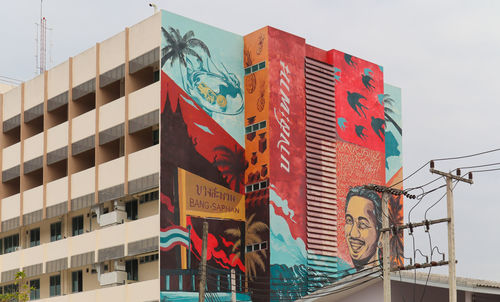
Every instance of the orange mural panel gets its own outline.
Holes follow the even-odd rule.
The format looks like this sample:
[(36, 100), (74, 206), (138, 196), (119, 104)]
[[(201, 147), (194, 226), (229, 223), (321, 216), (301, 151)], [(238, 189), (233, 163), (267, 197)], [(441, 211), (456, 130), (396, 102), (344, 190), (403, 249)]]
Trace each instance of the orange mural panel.
[(269, 95), (268, 49), (268, 30), (267, 26), (244, 37), (245, 90), (245, 156), (248, 166), (245, 172), (245, 180), (247, 184), (252, 184), (267, 179), (269, 174), (269, 154), (268, 141), (269, 133), (268, 129)]

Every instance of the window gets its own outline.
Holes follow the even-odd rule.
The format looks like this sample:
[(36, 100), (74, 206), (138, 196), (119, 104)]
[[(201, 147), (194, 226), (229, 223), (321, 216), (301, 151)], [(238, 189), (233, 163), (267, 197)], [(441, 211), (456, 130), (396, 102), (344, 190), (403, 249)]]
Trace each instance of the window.
[(140, 256), (139, 263), (142, 264), (150, 262), (157, 261), (159, 256), (159, 254), (151, 254), (153, 255), (149, 255), (141, 257)]
[(36, 300), (40, 299), (40, 280), (38, 279), (34, 279), (36, 280), (31, 280), (29, 284), (30, 288), (34, 288), (33, 289), (30, 293), (30, 300)]
[(54, 296), (58, 296), (61, 294), (61, 290), (60, 275), (53, 275), (55, 276), (50, 276), (50, 297)]
[(13, 293), (17, 292), (18, 288), (18, 285), (16, 284), (9, 284), (4, 287), (4, 293), (6, 294)]
[(159, 191), (153, 191), (140, 196), (139, 203), (142, 204), (151, 201), (158, 200), (159, 198)]
[(245, 134), (247, 134), (255, 132), (261, 129), (263, 129), (267, 127), (267, 124), (266, 120), (262, 121), (257, 123), (251, 124), (245, 127)]
[(61, 230), (61, 222), (55, 222), (57, 223), (53, 223), (50, 225), (51, 241), (51, 242), (56, 241), (62, 239)]
[(251, 252), (256, 251), (263, 250), (267, 249), (267, 242), (264, 241), (264, 242), (248, 245), (246, 247), (246, 252)]
[(76, 271), (72, 272), (72, 293), (84, 291), (83, 290), (83, 285), (82, 270), (78, 270), (80, 271)]
[(15, 234), (4, 238), (4, 253), (10, 253), (15, 251), (18, 250), (19, 246), (19, 234)]
[(127, 214), (127, 219), (130, 220), (136, 220), (139, 218), (137, 217), (138, 209), (137, 200), (133, 200), (126, 203), (125, 206)]
[(152, 139), (153, 145), (159, 144), (159, 129), (155, 129), (157, 130), (153, 130), (152, 135)]
[(138, 263), (137, 259), (131, 259), (133, 260), (126, 261), (125, 265), (126, 267), (127, 276), (127, 280), (133, 280), (138, 281)]
[(72, 218), (72, 236), (77, 236), (81, 234), (83, 234), (84, 223), (83, 222), (83, 215), (81, 215)]
[(250, 66), (246, 68), (245, 69), (245, 75), (248, 75), (252, 73), (256, 72), (265, 68), (266, 66), (266, 62), (264, 61), (259, 63), (258, 63), (254, 65)]
[(40, 228), (38, 228), (30, 230), (30, 247), (32, 247), (40, 245)]
[(267, 188), (268, 186), (268, 181), (266, 180), (260, 182), (248, 185), (246, 185), (245, 189), (246, 193), (250, 193), (251, 192), (256, 191)]

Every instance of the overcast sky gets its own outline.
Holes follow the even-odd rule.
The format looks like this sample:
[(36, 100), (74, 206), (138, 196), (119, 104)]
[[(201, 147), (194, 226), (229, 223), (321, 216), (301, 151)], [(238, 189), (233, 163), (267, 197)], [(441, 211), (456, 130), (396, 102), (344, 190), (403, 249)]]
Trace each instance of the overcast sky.
[[(267, 25), (304, 37), (307, 43), (328, 50), (337, 49), (384, 66), (384, 81), (403, 89), (403, 147), (405, 176), (430, 159), (463, 155), (500, 147), (500, 120), (498, 116), (500, 109), (500, 1), (331, 1), (325, 0), (249, 1), (155, 0), (160, 8), (243, 35)], [(500, 262), (496, 257), (500, 247), (499, 225), (500, 201), (500, 171), (475, 175), (475, 185), (459, 184), (455, 191), (457, 270), (459, 276), (495, 280), (500, 281)], [(107, 38), (151, 15), (153, 11), (145, 0), (44, 0), (44, 14), (52, 31), (52, 67)], [(40, 0), (0, 1), (0, 75), (23, 80), (33, 78), (35, 69), (35, 26), (40, 14)], [(475, 164), (500, 162), (500, 151), (489, 155), (463, 160), (437, 163), (437, 168), (444, 170)], [(425, 210), (441, 196), (442, 190), (429, 196), (412, 212), (411, 221), (421, 221)], [(445, 225), (431, 229), (432, 243), (442, 250), (447, 250)], [(434, 178), (427, 168), (405, 183), (406, 188), (422, 184)], [(415, 245), (425, 253), (429, 254), (429, 240), (424, 232), (419, 230)], [(446, 216), (446, 199), (428, 213), (432, 220)], [(413, 255), (412, 240), (406, 237), (406, 256)], [(416, 202), (405, 201), (405, 216)], [(445, 183), (442, 179), (429, 187)], [(442, 273), (447, 271), (441, 269), (434, 271)]]

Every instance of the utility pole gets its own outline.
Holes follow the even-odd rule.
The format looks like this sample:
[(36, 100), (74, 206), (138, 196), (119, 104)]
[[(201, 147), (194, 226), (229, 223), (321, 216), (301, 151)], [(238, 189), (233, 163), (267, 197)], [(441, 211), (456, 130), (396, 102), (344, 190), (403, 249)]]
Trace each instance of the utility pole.
[(208, 227), (208, 223), (205, 221), (203, 224), (202, 245), (202, 251), (200, 269), (199, 295), (199, 302), (204, 302), (205, 298), (206, 278), (206, 273), (207, 251), (207, 247)]
[(236, 302), (236, 279), (235, 270), (233, 267), (231, 270), (231, 302)]
[[(391, 302), (391, 287), (390, 274), (391, 270), (390, 249), (390, 232), (386, 231), (387, 232), (382, 232), (383, 248), (383, 284), (384, 298), (384, 302)], [(389, 228), (389, 217), (388, 206), (390, 195), (387, 191), (384, 191), (382, 195), (382, 228)]]
[(452, 180), (462, 181), (473, 185), (472, 177), (472, 173), (469, 173), (469, 179), (464, 178), (460, 176), (460, 169), (457, 170), (457, 175), (440, 171), (434, 169), (434, 163), (435, 162), (431, 161), (430, 166), (430, 172), (436, 174), (446, 177), (447, 197), (447, 213), (449, 221), (448, 222), (448, 241), (449, 275), (449, 302), (457, 302), (456, 279), (456, 267), (455, 248), (454, 225), (454, 216), (453, 193)]

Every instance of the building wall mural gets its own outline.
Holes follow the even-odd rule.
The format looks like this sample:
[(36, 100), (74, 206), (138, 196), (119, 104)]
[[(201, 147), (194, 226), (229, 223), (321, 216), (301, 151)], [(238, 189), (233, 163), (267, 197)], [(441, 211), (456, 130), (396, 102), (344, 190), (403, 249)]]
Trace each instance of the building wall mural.
[(243, 63), (242, 51), (243, 45), (243, 37), (167, 12), (163, 10), (162, 21), (161, 67), (191, 98), (195, 102), (215, 121), (220, 125), (242, 146), (244, 145), (243, 130), (244, 116)]
[(337, 145), (337, 187), (338, 209), (337, 227), (338, 243), (338, 258), (337, 268), (340, 276), (348, 274), (365, 267), (378, 265), (381, 252), (378, 246), (382, 221), (381, 204), (381, 196), (377, 193), (365, 189), (362, 185), (369, 184), (386, 185), (385, 155), (386, 125), (384, 113), (384, 101), (378, 97), (384, 92), (382, 67), (342, 52), (333, 50), (328, 53), (330, 63), (334, 65), (336, 88), (336, 99), (337, 131), (339, 138)]
[[(227, 275), (233, 267), (240, 281), (238, 292), (244, 292), (245, 260), (243, 238), (246, 231), (245, 226), (244, 174), (245, 168), (243, 124), (244, 113), (243, 100), (244, 96), (243, 77), (243, 37), (228, 33), (167, 12), (162, 11), (161, 88), (161, 185), (160, 285), (162, 301), (181, 298), (185, 301), (197, 301), (198, 270), (202, 246), (202, 226), (204, 221), (208, 221), (209, 227), (207, 250), (207, 262), (209, 273), (217, 281), (208, 283), (208, 291), (228, 291)], [(249, 300), (248, 296), (238, 294), (238, 299)]]
[[(305, 196), (306, 189), (305, 176), (305, 75), (304, 67), (305, 53), (305, 39), (269, 27), (269, 70), (270, 92), (269, 122), (270, 126), (270, 198), (269, 207), (271, 256), (270, 261), (271, 277), (271, 300), (296, 299), (306, 292), (307, 284), (306, 217)], [(297, 289), (292, 292), (290, 288)]]
[(369, 62), (339, 51), (333, 50), (329, 52), (330, 64), (334, 65), (336, 72), (336, 100), (337, 128), (339, 139), (365, 147), (377, 151), (384, 152), (385, 148), (384, 137), (385, 126), (383, 101), (379, 99), (379, 95), (383, 94), (384, 90), (383, 81), (383, 71), (381, 66)]
[[(386, 178), (387, 186), (393, 186), (399, 189), (403, 189), (402, 146), (402, 135), (401, 94), (401, 89), (397, 87), (384, 83), (384, 94), (378, 97), (384, 102), (384, 112), (386, 124), (385, 140), (386, 148)], [(389, 216), (392, 222), (403, 222), (403, 201), (401, 196), (392, 196), (390, 200), (389, 209)], [(399, 264), (403, 264), (403, 234), (401, 233), (397, 236), (391, 236), (391, 257), (393, 262)]]
[(269, 301), (270, 287), (263, 285), (269, 282), (270, 263), (269, 210), (269, 177), (270, 173), (269, 160), (270, 153), (269, 142), (269, 68), (268, 45), (269, 37), (267, 28), (262, 28), (244, 37), (245, 97), (245, 155), (246, 163), (245, 178), (247, 186), (247, 193), (245, 194), (247, 227), (246, 245), (249, 246), (267, 243), (265, 249), (252, 250), (245, 254), (249, 288), (253, 293), (251, 298), (255, 301)]
[[(381, 227), (381, 197), (373, 192), (366, 192), (359, 187), (368, 183), (385, 185), (385, 158), (384, 153), (366, 148), (354, 144), (338, 141), (337, 146), (337, 177), (338, 215), (337, 219), (338, 245), (338, 270), (343, 272), (339, 275), (351, 273), (348, 268), (362, 269), (366, 265), (378, 265), (377, 261), (379, 255), (377, 246)], [(346, 201), (349, 194), (349, 202)]]

